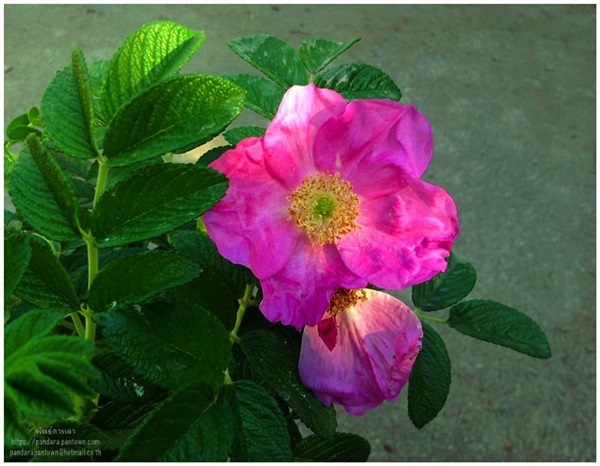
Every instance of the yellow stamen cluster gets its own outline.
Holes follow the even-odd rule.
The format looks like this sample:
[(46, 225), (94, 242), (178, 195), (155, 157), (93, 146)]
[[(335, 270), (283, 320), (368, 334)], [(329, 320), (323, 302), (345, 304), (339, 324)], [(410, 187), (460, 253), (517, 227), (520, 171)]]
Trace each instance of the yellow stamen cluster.
[(330, 302), (330, 305), (328, 309), (329, 314), (333, 316), (340, 314), (353, 306), (357, 305), (359, 301), (366, 301), (367, 297), (365, 291), (362, 289), (348, 290), (350, 289), (339, 288), (334, 294)]
[(320, 173), (306, 177), (300, 186), (293, 191), (287, 198), (290, 203), (288, 220), (294, 220), (299, 227), (307, 232), (312, 246), (317, 244), (322, 245), (331, 243), (356, 229), (357, 227), (355, 220), (358, 215), (359, 198), (353, 191), (350, 183), (340, 178), (340, 174)]

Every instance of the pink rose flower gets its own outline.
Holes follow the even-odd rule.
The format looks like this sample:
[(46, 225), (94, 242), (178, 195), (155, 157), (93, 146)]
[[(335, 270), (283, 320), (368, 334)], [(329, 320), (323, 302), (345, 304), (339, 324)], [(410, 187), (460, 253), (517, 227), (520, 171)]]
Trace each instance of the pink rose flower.
[(230, 178), (230, 185), (225, 197), (203, 216), (207, 231), (221, 254), (232, 262), (249, 267), (261, 283), (264, 299), (259, 307), (269, 320), (301, 328), (305, 325), (317, 325), (337, 288), (359, 289), (370, 283), (381, 288), (400, 289), (425, 281), (444, 270), (451, 246), (459, 231), (454, 201), (443, 189), (420, 180), (432, 157), (433, 143), (430, 124), (414, 107), (387, 100), (360, 100), (347, 103), (339, 93), (311, 85), (295, 86), (287, 91), (263, 138), (247, 138), (210, 165)]
[(376, 407), (385, 400), (394, 401), (408, 380), (415, 360), (420, 349), (423, 332), (419, 319), (404, 303), (385, 293), (368, 289), (358, 290), (341, 290), (335, 293), (325, 318), (316, 327), (305, 327), (302, 342), (299, 365), (300, 376), (304, 384), (314, 392), (317, 398), (327, 405), (334, 403), (341, 405), (351, 414), (358, 415)]

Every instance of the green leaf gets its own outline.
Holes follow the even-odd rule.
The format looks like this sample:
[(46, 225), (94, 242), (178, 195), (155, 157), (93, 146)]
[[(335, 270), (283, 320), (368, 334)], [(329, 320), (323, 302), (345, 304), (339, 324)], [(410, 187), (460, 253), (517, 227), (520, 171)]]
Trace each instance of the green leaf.
[(4, 299), (5, 305), (13, 294), (23, 275), (28, 267), (32, 252), (28, 237), (20, 231), (11, 229), (5, 232), (4, 241)]
[(215, 244), (206, 234), (195, 231), (176, 231), (171, 238), (171, 242), (175, 250), (179, 253), (191, 259), (200, 265), (202, 269), (211, 273), (221, 281), (227, 284), (234, 296), (239, 297), (243, 295), (246, 285), (254, 282), (254, 278), (251, 272), (245, 267), (234, 264), (220, 255)]
[(200, 269), (196, 263), (182, 256), (165, 251), (156, 250), (134, 255), (118, 258), (108, 263), (96, 276), (89, 291), (88, 304), (95, 312), (103, 312), (113, 305), (141, 303), (154, 296), (170, 288), (189, 282), (200, 274)]
[(203, 461), (222, 462), (226, 461), (233, 441), (233, 422), (231, 413), (226, 405), (218, 401), (209, 388), (201, 384), (191, 384), (175, 392), (155, 409), (134, 432), (116, 459), (118, 461), (157, 461), (164, 462), (187, 461), (199, 462)]
[(254, 330), (243, 335), (241, 339), (241, 346), (252, 368), (270, 388), (282, 398), (299, 417), (301, 421), (316, 434), (322, 437), (326, 437), (334, 433), (336, 428), (335, 412), (332, 406), (326, 408), (301, 382), (298, 371), (299, 349), (295, 343), (278, 332), (266, 330)]
[(7, 125), (6, 130), (7, 143), (11, 145), (14, 143), (24, 141), (29, 134), (33, 133), (39, 135), (40, 131), (32, 126), (31, 125), (29, 114), (22, 114), (13, 120)]
[(336, 58), (343, 53), (361, 39), (355, 38), (345, 42), (340, 42), (333, 40), (321, 38), (310, 38), (305, 40), (300, 44), (299, 51), (305, 66), (310, 73), (317, 73), (326, 67)]
[(450, 309), (448, 321), (449, 326), (465, 334), (481, 340), (501, 345), (530, 356), (538, 358), (551, 358), (551, 350), (544, 332), (530, 317), (517, 310), (497, 302), (485, 300), (469, 300), (455, 305)]
[(276, 401), (264, 388), (249, 380), (241, 380), (233, 383), (234, 390), (241, 418), (243, 435), (246, 449), (246, 458), (236, 460), (245, 461), (286, 462), (293, 461), (290, 439), (287, 429), (286, 421)]
[(408, 395), (408, 411), (410, 419), (417, 428), (421, 428), (434, 419), (444, 406), (449, 392), (451, 381), (451, 373), (450, 362), (444, 342), (438, 334), (429, 325), (422, 323), (424, 335), (421, 349), (414, 364), (409, 380)]
[(195, 165), (202, 166), (206, 167), (216, 160), (228, 150), (233, 148), (233, 146), (226, 145), (228, 146), (222, 146), (216, 147), (203, 154), (195, 163)]
[(147, 308), (143, 313), (135, 308), (116, 309), (95, 316), (109, 348), (143, 377), (166, 388), (176, 388), (187, 382), (196, 381), (203, 381), (218, 388), (223, 384), (223, 374), (231, 356), (231, 347), (228, 333), (219, 321), (199, 305), (172, 303), (166, 303)]
[(412, 291), (412, 301), (418, 308), (424, 311), (434, 311), (446, 308), (460, 301), (464, 298), (471, 292), (475, 285), (477, 276), (474, 267), (469, 263), (460, 259), (453, 254), (448, 257), (448, 265), (446, 271), (437, 275), (425, 283), (413, 286)]
[(103, 114), (108, 121), (124, 105), (153, 85), (176, 74), (199, 48), (205, 40), (204, 32), (191, 30), (173, 22), (167, 21), (156, 21), (142, 27), (136, 31), (125, 40), (110, 62), (110, 67), (107, 73), (102, 94)]
[(69, 241), (81, 238), (77, 225), (78, 206), (72, 185), (47, 149), (42, 146), (36, 136), (29, 136), (27, 141), (31, 144), (31, 152), (29, 147), (24, 147), (9, 175), (10, 186), (9, 191), (13, 202), (20, 215), (39, 233), (50, 239), (58, 241)]
[(223, 136), (227, 142), (235, 146), (241, 141), (247, 138), (256, 137), (263, 137), (265, 133), (265, 128), (252, 126), (243, 126), (239, 127), (233, 128), (224, 133)]
[(68, 66), (59, 71), (43, 93), (40, 107), (41, 117), (45, 131), (53, 143), (62, 151), (72, 156), (83, 158), (93, 158), (99, 155), (95, 146), (92, 130), (92, 106), (85, 61), (81, 52), (76, 48), (73, 52), (73, 66)]
[(170, 231), (198, 217), (220, 200), (227, 190), (228, 182), (225, 176), (212, 169), (193, 165), (171, 164), (154, 166), (139, 170), (130, 177), (102, 195), (91, 217), (91, 230), (100, 247), (115, 246), (151, 238)]
[(62, 309), (69, 312), (79, 309), (80, 305), (74, 286), (67, 272), (47, 244), (42, 243), (33, 239), (30, 243), (32, 252), (29, 264), (16, 290), (15, 294), (25, 301), (41, 308), (56, 309)]
[(74, 395), (88, 396), (92, 393), (86, 380), (95, 375), (95, 371), (89, 360), (89, 355), (93, 350), (93, 345), (79, 337), (54, 335), (49, 334), (56, 325), (58, 317), (55, 313), (44, 311), (31, 311), (6, 326), (5, 336), (10, 352), (5, 358), (5, 396), (11, 399), (17, 407), (20, 415), (31, 416), (48, 419), (66, 418), (75, 414), (75, 404)]
[(270, 120), (274, 118), (284, 94), (284, 90), (273, 82), (259, 76), (244, 74), (228, 74), (223, 77), (233, 82), (247, 91), (246, 98), (244, 105), (251, 110)]
[(153, 87), (124, 106), (111, 121), (106, 132), (104, 143), (104, 153), (110, 166), (127, 165), (171, 152), (175, 152), (190, 149), (208, 141), (224, 130), (242, 111), (245, 91), (241, 88), (224, 79), (206, 75), (187, 75), (176, 77)]
[(118, 430), (130, 430), (134, 428), (155, 408), (156, 404), (134, 403), (130, 403), (118, 401), (110, 401), (101, 406), (91, 419), (90, 423), (103, 429)]
[(350, 433), (336, 433), (325, 439), (312, 435), (304, 439), (295, 447), (294, 452), (295, 456), (302, 459), (303, 461), (308, 460), (322, 462), (366, 462), (370, 454), (371, 450), (369, 442), (358, 435)]
[(263, 73), (284, 89), (294, 85), (303, 85), (307, 84), (307, 76), (301, 59), (298, 53), (284, 41), (271, 35), (263, 34), (247, 35), (227, 42), (233, 52), (245, 61)]
[(102, 350), (94, 355), (92, 361), (95, 367), (100, 370), (100, 376), (96, 379), (91, 380), (91, 384), (96, 391), (112, 400), (130, 403), (147, 403), (164, 397), (164, 390), (156, 385), (146, 380), (133, 371), (132, 367), (127, 364), (120, 358), (111, 352), (106, 350)]
[(345, 64), (334, 67), (318, 75), (314, 82), (317, 87), (332, 89), (342, 94), (347, 100), (364, 99), (381, 99), (400, 100), (402, 95), (400, 90), (393, 81), (390, 76), (379, 69), (367, 64), (351, 63), (353, 64)]

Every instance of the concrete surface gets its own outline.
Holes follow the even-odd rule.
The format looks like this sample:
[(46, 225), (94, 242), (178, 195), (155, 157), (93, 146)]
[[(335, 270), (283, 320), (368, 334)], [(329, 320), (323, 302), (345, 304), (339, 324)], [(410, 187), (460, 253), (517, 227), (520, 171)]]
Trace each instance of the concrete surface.
[[(596, 378), (595, 249), (595, 5), (410, 6), (404, 5), (5, 5), (5, 114), (6, 122), (36, 104), (55, 71), (69, 62), (71, 47), (78, 42), (89, 61), (109, 58), (124, 38), (142, 24), (164, 18), (206, 31), (207, 42), (184, 71), (214, 73), (255, 72), (228, 49), (225, 40), (252, 33), (271, 33), (297, 46), (306, 37), (319, 36), (344, 40), (358, 36), (363, 38), (340, 61), (363, 61), (382, 68), (394, 78), (404, 92), (403, 101), (415, 104), (431, 120), (436, 138), (436, 154), (425, 178), (446, 188), (457, 200), (462, 232), (454, 250), (475, 265), (480, 279), (472, 296), (496, 300), (525, 311), (545, 328), (554, 354), (550, 360), (537, 360), (454, 333), (452, 329), (436, 327), (445, 340), (452, 362), (452, 386), (447, 404), (437, 419), (421, 430), (414, 429), (406, 413), (406, 393), (394, 404), (388, 404), (360, 418), (339, 414), (340, 431), (353, 431), (371, 440), (373, 461), (594, 461), (596, 432), (595, 397)], [(247, 115), (244, 120), (262, 125), (260, 118)]]

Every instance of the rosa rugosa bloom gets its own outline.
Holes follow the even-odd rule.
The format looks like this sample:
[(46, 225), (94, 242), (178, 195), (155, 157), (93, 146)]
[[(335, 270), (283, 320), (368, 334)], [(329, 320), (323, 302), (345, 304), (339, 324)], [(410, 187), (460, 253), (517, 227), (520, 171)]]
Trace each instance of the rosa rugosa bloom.
[(430, 124), (414, 107), (387, 100), (359, 100), (347, 103), (339, 93), (312, 85), (294, 86), (287, 91), (264, 137), (245, 139), (212, 163), (211, 167), (225, 174), (231, 182), (225, 197), (203, 216), (207, 231), (222, 256), (235, 263), (248, 266), (260, 281), (264, 298), (259, 307), (269, 320), (300, 328), (319, 323), (337, 288), (359, 289), (370, 283), (380, 288), (401, 289), (427, 280), (447, 268), (445, 259), (459, 230), (454, 201), (443, 189), (420, 180), (432, 157), (433, 143)]
[(419, 319), (404, 303), (385, 293), (368, 289), (356, 290), (340, 289), (335, 293), (330, 306), (323, 320), (316, 327), (304, 327), (299, 365), (300, 376), (304, 384), (313, 391), (318, 399), (328, 406), (333, 403), (341, 405), (351, 414), (362, 414), (385, 401), (395, 401), (399, 393), (408, 380), (415, 360), (420, 349), (423, 332)]

